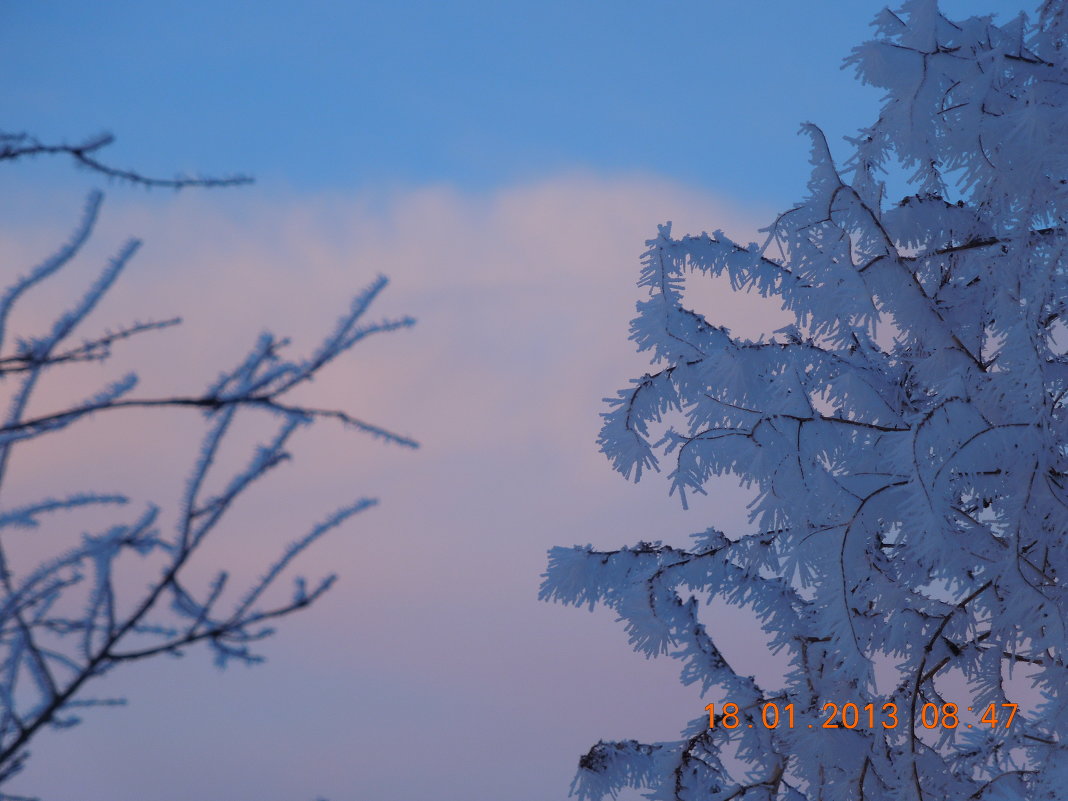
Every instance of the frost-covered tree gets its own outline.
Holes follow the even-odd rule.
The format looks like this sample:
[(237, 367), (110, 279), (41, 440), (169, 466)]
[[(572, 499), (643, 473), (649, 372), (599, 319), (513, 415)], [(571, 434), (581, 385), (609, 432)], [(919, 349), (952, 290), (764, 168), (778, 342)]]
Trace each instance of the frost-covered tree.
[[(310, 584), (296, 577), (292, 591), (276, 586), (280, 577), (315, 542), (376, 502), (362, 497), (309, 525), (251, 585), (233, 587), (224, 565), (205, 564), (202, 545), (214, 535), (247, 536), (250, 532), (224, 531), (228, 512), (262, 479), (288, 460), (287, 447), (298, 430), (323, 419), (408, 448), (417, 443), (339, 410), (317, 408), (289, 397), (344, 353), (369, 336), (413, 325), (411, 318), (366, 323), (366, 310), (387, 284), (381, 276), (356, 296), (331, 332), (307, 355), (290, 354), (289, 341), (265, 332), (253, 341), (246, 357), (195, 393), (161, 397), (139, 393), (137, 375), (128, 374), (104, 386), (85, 387), (85, 397), (57, 410), (39, 410), (35, 394), (46, 377), (74, 363), (105, 362), (124, 341), (174, 326), (179, 319), (132, 322), (110, 329), (95, 328), (85, 335), (92, 313), (129, 264), (140, 244), (132, 239), (84, 285), (78, 300), (49, 319), (32, 315), (41, 328), (10, 337), (11, 314), (47, 282), (80, 280), (66, 271), (91, 235), (103, 198), (94, 191), (71, 239), (53, 255), (20, 275), (11, 275), (0, 297), (0, 388), (6, 408), (0, 421), (0, 788), (24, 767), (30, 743), (45, 729), (75, 725), (85, 708), (123, 702), (93, 695), (94, 680), (121, 666), (205, 645), (219, 664), (260, 662), (254, 645), (272, 633), (271, 622), (315, 602), (335, 581), (332, 575)], [(84, 492), (54, 497), (7, 497), (13, 455), (29, 442), (57, 436), (91, 417), (114, 419), (133, 409), (157, 409), (159, 414), (201, 414), (204, 435), (174, 509), (144, 505), (86, 475)], [(0, 134), (0, 162), (42, 154), (66, 154), (96, 173), (146, 187), (222, 186), (248, 182), (244, 177), (154, 179), (103, 164), (96, 155), (111, 137), (95, 137), (80, 145), (45, 145), (26, 135)], [(25, 565), (10, 556), (27, 536), (60, 538), (73, 529), (75, 546)], [(114, 508), (114, 523), (87, 531), (78, 515)], [(254, 447), (243, 446), (251, 418), (264, 440)], [(242, 464), (235, 470), (224, 467), (240, 449)], [(214, 572), (214, 579), (204, 579), (206, 566)], [(0, 799), (16, 799), (0, 790)]]
[[(650, 541), (608, 552), (582, 547), (552, 549), (541, 597), (576, 605), (603, 603), (617, 612), (636, 651), (682, 659), (682, 680), (716, 693), (707, 714), (689, 724), (678, 743), (599, 742), (581, 759), (573, 790), (583, 799), (600, 799), (630, 785), (661, 801), (899, 801), (1068, 798), (1068, 409), (1068, 2), (1047, 0), (1033, 23), (1025, 15), (999, 26), (989, 16), (949, 21), (932, 0), (914, 0), (876, 17), (877, 38), (854, 49), (848, 60), (862, 80), (887, 91), (878, 121), (849, 140), (848, 159), (836, 160), (819, 128), (809, 124), (812, 171), (806, 198), (769, 225), (764, 245), (735, 243), (721, 232), (674, 239), (667, 224), (647, 245), (640, 284), (648, 289), (630, 336), (659, 365), (611, 400), (598, 443), (617, 471), (636, 480), (669, 458), (671, 488), (684, 501), (715, 476), (734, 475), (755, 490), (750, 533), (729, 536), (709, 528), (688, 549)], [(735, 291), (754, 291), (781, 304), (795, 322), (757, 340), (743, 339), (687, 307), (683, 282), (725, 276)], [(790, 657), (786, 676), (761, 682), (732, 668), (721, 631), (701, 616), (699, 600), (717, 598), (749, 609), (762, 624), (767, 648)], [(912, 195), (890, 202), (885, 177), (905, 170)]]

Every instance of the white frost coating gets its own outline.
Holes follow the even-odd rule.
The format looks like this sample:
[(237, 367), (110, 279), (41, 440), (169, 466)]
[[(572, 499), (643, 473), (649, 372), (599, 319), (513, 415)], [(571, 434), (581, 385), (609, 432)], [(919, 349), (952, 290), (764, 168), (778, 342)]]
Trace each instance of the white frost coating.
[[(631, 327), (631, 337), (658, 367), (610, 399), (599, 443), (616, 470), (634, 479), (668, 461), (670, 489), (684, 502), (714, 476), (733, 474), (759, 490), (751, 511), (752, 533), (733, 541), (710, 529), (688, 551), (653, 542), (603, 553), (586, 547), (552, 549), (540, 597), (577, 605), (606, 604), (618, 612), (636, 651), (683, 660), (682, 680), (716, 688), (742, 707), (740, 727), (730, 730), (697, 721), (675, 743), (600, 742), (582, 759), (573, 789), (583, 800), (614, 796), (622, 786), (642, 788), (656, 801), (899, 801), (1064, 799), (1068, 785), (1068, 633), (1068, 522), (1068, 360), (1054, 339), (1068, 307), (1068, 228), (1068, 2), (1044, 2), (1034, 23), (1022, 16), (1001, 27), (982, 17), (952, 23), (931, 0), (915, 0), (877, 17), (878, 38), (856, 48), (846, 63), (887, 94), (879, 119), (850, 140), (851, 156), (839, 165), (818, 127), (806, 123), (813, 169), (806, 198), (771, 224), (764, 246), (737, 244), (721, 233), (675, 238), (664, 224), (644, 255), (640, 284), (650, 291)], [(784, 686), (770, 688), (735, 673), (697, 616), (697, 599), (718, 597), (754, 610), (774, 651), (786, 649), (792, 664)], [(735, 289), (778, 299), (796, 320), (769, 339), (744, 340), (687, 308), (682, 283), (687, 273), (727, 276)], [(897, 703), (898, 726), (822, 729), (824, 703)], [(899, 164), (909, 172), (915, 195), (888, 202), (880, 173)], [(924, 728), (920, 716), (925, 704), (960, 706), (958, 727)], [(798, 725), (766, 728), (760, 720), (762, 705), (794, 703)], [(1010, 671), (1024, 671), (1033, 685), (1028, 696), (1009, 683)], [(989, 703), (998, 705), (998, 728), (979, 722)], [(891, 692), (876, 684), (876, 667), (891, 670)], [(1021, 705), (1008, 729), (1006, 703)]]
[[(21, 770), (33, 738), (47, 727), (67, 727), (79, 722), (72, 709), (123, 702), (85, 694), (94, 679), (120, 664), (166, 654), (177, 655), (201, 643), (212, 651), (217, 664), (261, 661), (254, 644), (271, 633), (266, 624), (315, 602), (333, 584), (334, 575), (310, 585), (299, 577), (289, 601), (269, 592), (297, 558), (322, 537), (376, 502), (360, 498), (330, 515), (290, 545), (252, 585), (227, 596), (227, 572), (221, 570), (205, 588), (191, 578), (188, 567), (206, 537), (215, 532), (234, 503), (273, 468), (290, 458), (286, 448), (296, 429), (326, 417), (401, 446), (416, 447), (416, 442), (341, 412), (287, 401), (289, 391), (311, 381), (320, 370), (367, 336), (413, 325), (410, 318), (365, 325), (363, 315), (388, 282), (381, 276), (358, 295), (332, 332), (308, 358), (284, 358), (285, 341), (264, 332), (238, 367), (223, 374), (203, 394), (160, 398), (136, 397), (137, 375), (128, 374), (62, 410), (32, 417), (32, 397), (42, 376), (71, 362), (106, 361), (114, 344), (140, 334), (170, 327), (179, 320), (138, 323), (73, 344), (70, 340), (120, 275), (138, 247), (132, 240), (109, 262), (69, 311), (58, 314), (43, 336), (22, 338), (6, 348), (3, 336), (9, 313), (31, 290), (62, 271), (89, 238), (101, 203), (99, 192), (90, 195), (83, 221), (66, 247), (0, 294), (0, 381), (8, 383), (10, 402), (0, 417), (0, 490), (5, 488), (11, 454), (23, 442), (56, 433), (92, 415), (117, 415), (125, 408), (154, 408), (162, 414), (203, 413), (207, 428), (179, 505), (177, 531), (161, 532), (154, 505), (131, 513), (132, 521), (84, 535), (79, 544), (20, 573), (12, 569), (8, 556), (13, 537), (37, 535), (52, 513), (101, 506), (123, 507), (131, 502), (122, 494), (85, 492), (64, 498), (23, 499), (11, 505), (0, 491), (0, 786)], [(249, 455), (245, 467), (223, 477), (215, 459), (238, 417), (257, 415), (274, 432)], [(144, 583), (118, 582), (116, 566), (136, 561), (146, 556)], [(0, 790), (0, 801), (17, 798)], [(209, 496), (206, 485), (222, 488)]]

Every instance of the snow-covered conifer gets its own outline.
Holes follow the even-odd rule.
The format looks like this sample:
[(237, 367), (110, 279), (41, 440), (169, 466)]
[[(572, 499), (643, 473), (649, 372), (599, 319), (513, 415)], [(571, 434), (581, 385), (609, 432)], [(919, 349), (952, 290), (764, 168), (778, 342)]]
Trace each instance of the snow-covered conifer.
[[(738, 705), (738, 720), (694, 720), (677, 743), (600, 742), (582, 759), (574, 787), (581, 799), (602, 799), (629, 784), (658, 801), (931, 801), (1064, 799), (1068, 788), (1068, 396), (1068, 8), (1063, 0), (1045, 1), (1036, 18), (947, 20), (933, 0), (912, 0), (877, 17), (877, 38), (856, 48), (847, 60), (861, 80), (885, 91), (880, 117), (836, 154), (814, 124), (802, 127), (811, 144), (811, 177), (804, 199), (769, 225), (763, 245), (736, 243), (723, 233), (676, 238), (665, 224), (644, 255), (640, 284), (648, 289), (630, 336), (657, 366), (610, 400), (599, 442), (615, 469), (635, 480), (666, 462), (671, 489), (684, 503), (713, 477), (732, 474), (756, 489), (749, 534), (729, 537), (709, 528), (687, 549), (649, 541), (610, 552), (578, 547), (552, 549), (541, 597), (575, 605), (603, 603), (617, 611), (637, 651), (682, 659), (683, 678)], [(726, 275), (734, 290), (770, 297), (794, 316), (794, 323), (755, 341), (738, 336), (688, 307), (683, 282)], [(764, 684), (731, 668), (715, 625), (701, 619), (699, 602), (716, 597), (750, 608), (761, 621), (769, 649), (789, 655), (788, 675)], [(885, 175), (904, 169), (910, 196), (888, 198)]]

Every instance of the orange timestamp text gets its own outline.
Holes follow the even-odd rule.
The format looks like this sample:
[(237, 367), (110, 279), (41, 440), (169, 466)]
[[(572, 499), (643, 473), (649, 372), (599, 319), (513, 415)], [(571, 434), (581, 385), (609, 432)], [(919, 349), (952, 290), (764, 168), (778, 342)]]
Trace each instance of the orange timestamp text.
[[(705, 708), (709, 715), (709, 728), (735, 729), (741, 727), (753, 728), (758, 723), (769, 729), (801, 727), (831, 729), (883, 728), (892, 729), (899, 725), (900, 719), (897, 703), (889, 702), (879, 705), (870, 702), (862, 705), (852, 702), (841, 703), (827, 702), (822, 707), (823, 717), (815, 723), (795, 723), (795, 706), (792, 702), (781, 706), (773, 701), (762, 704), (759, 718), (753, 724), (743, 721), (740, 706), (732, 701), (720, 705), (708, 704)], [(918, 711), (918, 724), (927, 729), (943, 728), (952, 729), (959, 727), (974, 728), (972, 723), (961, 723), (959, 706), (953, 703), (925, 703)], [(1001, 723), (1005, 729), (1010, 727), (1019, 705), (1012, 703), (990, 704), (983, 709), (978, 725), (995, 728)], [(966, 707), (967, 712), (974, 712), (973, 707)]]

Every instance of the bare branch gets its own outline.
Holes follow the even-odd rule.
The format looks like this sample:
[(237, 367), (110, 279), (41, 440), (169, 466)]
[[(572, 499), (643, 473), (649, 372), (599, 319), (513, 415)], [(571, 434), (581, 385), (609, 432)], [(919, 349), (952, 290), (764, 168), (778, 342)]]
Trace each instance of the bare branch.
[(0, 131), (0, 161), (11, 161), (43, 155), (67, 155), (78, 165), (108, 177), (148, 188), (154, 187), (180, 189), (191, 187), (212, 188), (246, 185), (254, 182), (251, 177), (239, 174), (220, 178), (178, 176), (168, 179), (153, 178), (132, 170), (115, 168), (97, 159), (96, 153), (115, 142), (114, 137), (108, 133), (89, 138), (78, 144), (46, 144), (27, 134), (13, 134)]

